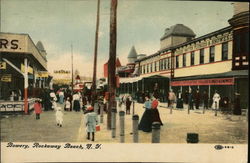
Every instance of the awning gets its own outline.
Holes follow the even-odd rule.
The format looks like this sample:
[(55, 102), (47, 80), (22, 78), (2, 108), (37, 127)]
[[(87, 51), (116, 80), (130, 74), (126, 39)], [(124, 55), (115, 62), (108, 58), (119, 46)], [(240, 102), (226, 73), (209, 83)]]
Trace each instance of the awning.
[(119, 78), (120, 84), (125, 83), (133, 83), (138, 81), (142, 79), (142, 77), (132, 77), (128, 78)]

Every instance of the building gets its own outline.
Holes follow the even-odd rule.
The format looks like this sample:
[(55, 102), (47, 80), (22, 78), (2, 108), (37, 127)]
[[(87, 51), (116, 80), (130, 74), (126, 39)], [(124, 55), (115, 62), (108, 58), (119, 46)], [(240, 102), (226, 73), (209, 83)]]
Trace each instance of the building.
[[(43, 45), (39, 40), (36, 46), (28, 34), (1, 33), (0, 34), (0, 53), (1, 71), (0, 78), (1, 76), (0, 89), (1, 111), (11, 110), (13, 107), (5, 107), (11, 101), (16, 101), (18, 108), (15, 110), (25, 110), (26, 114), (27, 112), (28, 103), (31, 108), (32, 98), (37, 97), (40, 89), (44, 88), (49, 87), (50, 78), (47, 71), (47, 65), (46, 52)], [(15, 103), (11, 102), (14, 106)]]
[(147, 91), (152, 93), (155, 83), (158, 83), (162, 101), (166, 100), (167, 93), (171, 88), (176, 92), (180, 90), (183, 92), (191, 90), (193, 91), (200, 90), (200, 92), (206, 91), (209, 93), (210, 101), (212, 103), (212, 97), (216, 89), (220, 93), (222, 98), (225, 97), (229, 98), (232, 103), (235, 93), (240, 93), (242, 106), (244, 108), (248, 108), (248, 70), (249, 48), (249, 12), (248, 3), (234, 3), (235, 11), (233, 18), (229, 20), (229, 26), (207, 34), (196, 39), (193, 30), (186, 26), (181, 24), (177, 24), (166, 29), (164, 34), (160, 41), (160, 50), (153, 54), (137, 60), (135, 62), (135, 69), (139, 69), (138, 73), (139, 77), (124, 79), (118, 91), (125, 93), (145, 92)]

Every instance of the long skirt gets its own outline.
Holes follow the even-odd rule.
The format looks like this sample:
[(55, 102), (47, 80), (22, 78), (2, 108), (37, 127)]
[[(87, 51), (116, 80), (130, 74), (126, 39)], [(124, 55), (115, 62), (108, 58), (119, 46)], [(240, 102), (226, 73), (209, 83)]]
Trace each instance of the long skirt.
[(176, 108), (183, 109), (183, 100), (181, 99), (177, 99), (177, 103)]
[(76, 111), (80, 111), (80, 102), (78, 100), (74, 100), (73, 110), (74, 109)]
[(164, 124), (162, 123), (158, 109), (156, 108), (157, 109), (152, 109), (152, 122), (158, 122), (162, 125)]
[(152, 109), (146, 109), (142, 116), (141, 120), (139, 124), (138, 129), (143, 131), (146, 132), (151, 132), (152, 130)]

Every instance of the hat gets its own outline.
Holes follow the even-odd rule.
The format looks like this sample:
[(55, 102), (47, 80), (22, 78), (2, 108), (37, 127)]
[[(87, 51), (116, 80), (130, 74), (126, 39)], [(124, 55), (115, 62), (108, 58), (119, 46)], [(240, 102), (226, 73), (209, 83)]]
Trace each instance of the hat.
[(95, 109), (91, 106), (86, 109), (89, 111), (91, 111)]

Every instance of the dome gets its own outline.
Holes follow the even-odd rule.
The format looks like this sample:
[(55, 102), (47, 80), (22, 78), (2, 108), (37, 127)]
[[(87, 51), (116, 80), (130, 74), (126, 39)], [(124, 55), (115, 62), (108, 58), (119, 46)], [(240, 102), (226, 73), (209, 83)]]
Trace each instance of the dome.
[(182, 24), (176, 24), (176, 25), (169, 27), (171, 28), (166, 28), (165, 31), (165, 33), (161, 39), (162, 40), (170, 36), (179, 36), (190, 37), (194, 37), (196, 36), (192, 29), (191, 29), (188, 27)]
[(38, 41), (36, 45), (36, 47), (37, 47), (39, 51), (44, 52), (45, 52), (44, 46), (43, 45), (41, 41)]
[(131, 49), (129, 54), (127, 58), (137, 58), (137, 53), (134, 46), (131, 48)]

